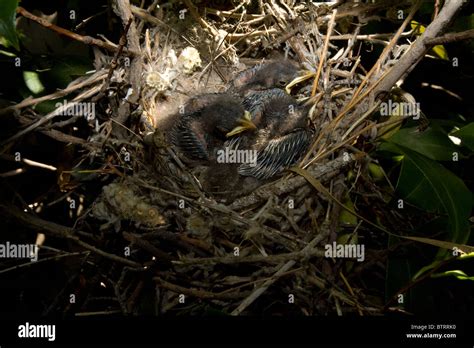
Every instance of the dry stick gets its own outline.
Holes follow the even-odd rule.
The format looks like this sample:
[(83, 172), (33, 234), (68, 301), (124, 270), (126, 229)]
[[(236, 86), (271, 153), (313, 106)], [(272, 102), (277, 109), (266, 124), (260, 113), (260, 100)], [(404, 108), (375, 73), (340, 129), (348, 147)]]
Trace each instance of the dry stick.
[[(333, 35), (330, 38), (331, 41), (344, 40), (351, 40), (349, 39), (362, 40), (371, 41), (379, 39), (388, 39), (393, 37), (393, 33), (378, 33), (380, 34), (376, 34), (358, 35), (354, 36), (353, 34)], [(404, 32), (399, 36), (401, 37), (408, 37), (413, 35), (413, 31), (411, 29), (410, 31)], [(323, 35), (324, 40), (326, 36), (327, 35)]]
[(42, 262), (45, 262), (53, 260), (57, 260), (61, 258), (68, 257), (84, 255), (88, 254), (90, 252), (75, 252), (71, 253), (67, 253), (53, 256), (44, 258), (40, 259), (42, 260), (33, 261), (14, 266), (4, 269), (0, 270), (0, 274), (7, 273), (7, 272), (19, 269), (26, 267), (29, 267), (38, 264)]
[[(325, 128), (320, 133), (317, 139), (313, 143), (310, 150), (307, 153), (301, 163), (307, 161), (311, 153), (314, 151), (320, 140), (330, 127), (335, 128), (341, 122), (343, 117), (356, 105), (362, 101), (373, 89), (375, 90), (377, 84), (383, 79), (381, 78), (372, 85), (369, 88), (362, 96), (358, 96), (365, 84), (369, 81), (371, 76), (379, 68), (383, 61), (395, 44), (405, 28), (411, 20), (418, 9), (421, 5), (421, 1), (419, 0), (412, 8), (408, 16), (399, 28), (389, 44), (385, 48), (376, 63), (375, 63), (353, 95), (351, 100), (348, 104), (339, 114), (334, 120), (327, 124)], [(306, 167), (315, 162), (317, 158), (321, 156), (321, 154), (319, 154), (303, 166)], [(385, 75), (389, 74), (385, 71)], [(321, 151), (325, 151), (322, 148)]]
[(11, 155), (0, 155), (0, 159), (2, 159), (17, 163), (21, 162), (27, 165), (53, 171), (55, 171), (58, 169), (55, 167), (50, 165), (35, 161), (25, 158), (23, 158), (19, 161), (15, 160), (15, 157)]
[[(53, 118), (62, 114), (77, 102), (77, 101), (85, 99), (89, 97), (93, 94), (97, 92), (97, 91), (93, 89), (90, 91), (86, 91), (75, 97), (72, 102), (67, 103), (66, 105), (62, 105), (58, 108), (46, 115), (41, 117), (41, 118), (26, 128), (20, 131), (14, 135), (0, 143), (0, 147), (28, 133), (53, 119)], [(105, 73), (104, 76), (105, 79)]]
[[(25, 9), (21, 7), (18, 7), (16, 12), (27, 18), (36, 22), (44, 27), (75, 40), (83, 43), (86, 45), (92, 45), (103, 48), (109, 51), (114, 52), (118, 51), (118, 47), (107, 42), (88, 36), (83, 36), (75, 33), (51, 23), (44, 19), (36, 16), (29, 12)], [(130, 50), (126, 50), (127, 55), (137, 55), (138, 53)]]
[(132, 18), (129, 18), (129, 19), (126, 25), (123, 33), (119, 41), (119, 47), (114, 56), (110, 64), (109, 70), (105, 82), (102, 86), (100, 93), (95, 97), (93, 101), (95, 101), (99, 100), (102, 95), (104, 94), (110, 83), (111, 78), (113, 74), (113, 72), (117, 67), (118, 63), (118, 59), (122, 52), (127, 42), (127, 34), (129, 29), (132, 22)]
[(196, 8), (193, 3), (189, 0), (184, 0), (185, 5), (187, 6), (190, 11), (191, 14), (195, 20), (199, 23), (201, 27), (209, 31), (213, 36), (214, 37), (219, 37), (219, 35), (218, 31), (206, 22), (199, 14)]
[(382, 63), (388, 55), (409, 23), (421, 5), (421, 1), (418, 0), (413, 6), (409, 14), (397, 31), (394, 36), (391, 40), (389, 44), (385, 47), (376, 63), (375, 63), (371, 69), (367, 74), (365, 79), (363, 80), (358, 88), (352, 97), (352, 99), (346, 107), (338, 118), (339, 119), (346, 113), (356, 104), (361, 100), (356, 98), (362, 90), (365, 84), (369, 82), (371, 77), (380, 67)]
[(51, 138), (60, 142), (80, 145), (90, 150), (97, 150), (98, 146), (99, 146), (98, 143), (88, 141), (82, 138), (77, 137), (66, 134), (59, 131), (55, 129), (51, 129), (47, 130), (40, 130), (40, 132), (50, 137)]
[(77, 97), (71, 102), (65, 105), (63, 105), (55, 110), (44, 116), (26, 128), (20, 131), (14, 135), (0, 143), (0, 146), (2, 146), (13, 141), (22, 136), (30, 132), (51, 120), (62, 113), (70, 107), (75, 104), (77, 99), (82, 99), (82, 96), (88, 92), (86, 92), (81, 95)]
[(15, 207), (3, 205), (0, 206), (0, 211), (3, 215), (13, 219), (22, 224), (28, 226), (37, 231), (40, 231), (52, 237), (71, 240), (84, 248), (113, 261), (136, 268), (142, 268), (141, 264), (113, 254), (108, 253), (80, 240), (74, 233), (74, 229), (42, 219), (26, 213)]
[(183, 258), (177, 261), (172, 261), (173, 264), (178, 265), (186, 265), (205, 266), (219, 264), (233, 265), (237, 264), (260, 263), (267, 263), (271, 264), (276, 263), (280, 263), (285, 261), (313, 257), (323, 257), (326, 251), (314, 248), (313, 248), (309, 251), (304, 249), (299, 251), (279, 254), (266, 256), (260, 255), (255, 255), (242, 257), (234, 256), (199, 258)]
[[(208, 200), (196, 201), (196, 200), (177, 193), (156, 187), (150, 185), (139, 179), (132, 179), (141, 186), (147, 188), (181, 198), (196, 205), (200, 205), (209, 209), (217, 211), (228, 216), (233, 219), (233, 220), (242, 224), (245, 226), (252, 226), (255, 222), (243, 217), (228, 207), (224, 205), (213, 202)], [(263, 230), (271, 235), (275, 238), (287, 238), (285, 243), (289, 243), (293, 241), (288, 241), (289, 238), (283, 234), (279, 230), (266, 226), (260, 226)]]
[(331, 34), (334, 27), (335, 19), (337, 13), (337, 9), (332, 12), (332, 14), (330, 20), (328, 24), (327, 33), (319, 63), (317, 72), (316, 73), (311, 93), (311, 98), (315, 95), (317, 88), (323, 65), (326, 60), (327, 52)]
[[(292, 254), (296, 254), (298, 257), (294, 259), (288, 261), (284, 264), (280, 266), (282, 267), (273, 275), (273, 277), (266, 281), (239, 305), (235, 310), (231, 312), (231, 315), (239, 315), (252, 303), (259, 297), (282, 275), (293, 267), (296, 263), (296, 259), (303, 258), (308, 256), (314, 253), (316, 245), (320, 243), (324, 239), (327, 237), (329, 230), (324, 232), (326, 233), (322, 233), (317, 236), (300, 251)], [(319, 250), (320, 254), (317, 256), (323, 256), (324, 252)]]
[(267, 290), (275, 281), (279, 279), (281, 275), (282, 275), (293, 267), (297, 262), (293, 260), (290, 260), (281, 266), (281, 267), (271, 278), (266, 281), (256, 290), (249, 296), (233, 311), (229, 314), (236, 316), (239, 315), (251, 304)]
[(188, 42), (189, 45), (194, 47), (193, 43), (191, 41), (181, 34), (175, 29), (168, 24), (159, 19), (143, 9), (132, 5), (131, 8), (132, 13), (137, 17), (144, 21), (148, 22), (156, 26), (161, 25), (165, 26), (173, 32), (178, 36), (180, 36), (184, 41)]
[[(213, 14), (220, 17), (223, 16), (238, 19), (241, 17), (241, 13), (234, 14), (235, 10), (235, 9), (231, 11), (218, 10), (210, 8), (205, 8), (206, 13)], [(260, 14), (247, 14), (249, 13), (245, 14), (246, 20), (249, 19), (260, 19), (264, 18), (264, 16)]]
[(159, 277), (152, 278), (156, 281), (157, 285), (166, 289), (170, 290), (179, 294), (183, 294), (194, 297), (202, 299), (240, 299), (247, 294), (244, 292), (230, 293), (226, 290), (225, 292), (219, 293), (215, 293), (203, 290), (191, 289), (168, 282), (164, 280)]
[(17, 169), (1, 173), (0, 174), (0, 178), (5, 178), (18, 175), (26, 172), (26, 169), (24, 168), (19, 168)]
[[(122, 20), (124, 27), (126, 27), (131, 19), (131, 22), (129, 28), (126, 32), (127, 38), (127, 46), (129, 50), (141, 52), (139, 33), (133, 20), (134, 16), (133, 16), (129, 0), (115, 0), (113, 8), (115, 12)], [(131, 61), (129, 72), (129, 80), (133, 91), (132, 95), (128, 97), (128, 102), (135, 103), (138, 101), (140, 92), (142, 67), (142, 60), (141, 53), (138, 53)], [(127, 113), (116, 118), (116, 120), (121, 123), (125, 123), (125, 122), (129, 115)]]
[(389, 91), (398, 80), (403, 79), (412, 71), (417, 64), (424, 56), (430, 47), (426, 45), (425, 40), (429, 40), (435, 37), (444, 31), (448, 26), (462, 6), (465, 2), (461, 0), (452, 0), (450, 1), (446, 1), (439, 14), (411, 46), (410, 48), (392, 68), (374, 90), (374, 94), (377, 95), (382, 92)]
[[(236, 200), (228, 207), (233, 210), (239, 210), (254, 204), (266, 201), (272, 196), (288, 193), (306, 184), (306, 180), (299, 176), (292, 177), (285, 181), (278, 181), (271, 184), (271, 187), (265, 186), (259, 188), (248, 195)], [(321, 181), (325, 181), (330, 179), (339, 173), (344, 168), (359, 160), (362, 157), (357, 155), (348, 159), (341, 156), (332, 161), (320, 166), (312, 168), (309, 168), (310, 173), (316, 178)]]
[(430, 46), (434, 45), (447, 44), (445, 43), (455, 42), (463, 40), (470, 39), (474, 38), (474, 29), (471, 29), (466, 31), (446, 34), (443, 36), (435, 38), (428, 38), (424, 40), (426, 45)]
[(166, 261), (168, 262), (174, 260), (174, 258), (165, 252), (161, 250), (154, 245), (148, 241), (143, 239), (138, 235), (126, 232), (122, 233), (124, 239), (136, 245), (142, 249), (150, 253), (156, 257), (160, 261)]
[(84, 79), (81, 77), (75, 81), (70, 84), (66, 88), (48, 95), (36, 98), (32, 98), (28, 97), (21, 102), (15, 105), (0, 109), (0, 116), (9, 112), (22, 109), (26, 107), (40, 103), (45, 101), (57, 99), (64, 96), (69, 94), (77, 90), (103, 80), (106, 76), (106, 71), (100, 71), (95, 73), (85, 80), (80, 82), (76, 81)]
[[(338, 144), (334, 147), (330, 149), (323, 151), (315, 157), (307, 164), (302, 168), (304, 169), (312, 164), (312, 163), (333, 153), (340, 148), (345, 146), (353, 141), (359, 136), (370, 130), (372, 128), (380, 128), (386, 125), (390, 125), (395, 124), (402, 121), (405, 117), (399, 117), (399, 118), (381, 123), (377, 124), (371, 124), (361, 129), (351, 136), (344, 141)], [(359, 156), (363, 156), (360, 153)], [(411, 116), (407, 116), (407, 118)]]
[[(130, 2), (129, 0), (114, 0), (113, 5), (113, 10), (122, 20), (124, 27), (126, 27), (129, 21), (132, 21), (128, 30), (127, 31), (127, 46), (129, 50), (141, 52), (140, 43), (140, 35), (137, 30), (137, 28), (133, 20), (134, 17), (132, 13)], [(141, 53), (132, 59), (128, 73), (128, 79), (130, 82), (131, 87), (130, 89), (133, 93), (127, 98), (127, 102), (131, 104), (137, 103), (140, 96), (140, 92), (142, 75), (142, 63), (143, 59)], [(129, 105), (121, 104), (118, 111), (118, 115), (113, 119), (121, 124), (125, 124), (130, 115), (130, 110)]]

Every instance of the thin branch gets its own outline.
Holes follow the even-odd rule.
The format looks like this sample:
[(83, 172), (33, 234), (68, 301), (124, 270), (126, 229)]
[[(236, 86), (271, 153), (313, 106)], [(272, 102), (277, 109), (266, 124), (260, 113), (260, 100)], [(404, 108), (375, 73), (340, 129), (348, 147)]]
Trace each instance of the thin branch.
[(465, 40), (472, 39), (474, 38), (474, 29), (471, 29), (466, 31), (446, 34), (443, 36), (435, 38), (428, 38), (424, 40), (425, 45), (426, 45), (430, 46), (443, 44)]
[[(36, 22), (44, 27), (56, 32), (61, 35), (68, 37), (72, 39), (83, 43), (86, 45), (93, 45), (107, 50), (113, 52), (117, 52), (119, 48), (115, 45), (109, 43), (89, 36), (83, 36), (60, 27), (32, 14), (22, 7), (18, 7), (16, 12), (27, 18)], [(126, 55), (136, 55), (139, 53), (129, 50), (125, 50)]]

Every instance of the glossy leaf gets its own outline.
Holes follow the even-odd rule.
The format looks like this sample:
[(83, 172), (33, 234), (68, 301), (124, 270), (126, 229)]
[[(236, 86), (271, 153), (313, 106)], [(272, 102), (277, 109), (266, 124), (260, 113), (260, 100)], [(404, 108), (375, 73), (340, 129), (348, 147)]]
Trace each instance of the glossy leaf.
[(465, 146), (471, 150), (472, 151), (474, 151), (474, 123), (471, 123), (454, 132), (451, 135), (460, 139), (461, 141), (461, 145)]
[(472, 194), (461, 179), (459, 178), (440, 164), (404, 146), (392, 143), (381, 145), (381, 149), (400, 153), (404, 155), (400, 174), (397, 185), (398, 192), (409, 202), (425, 210), (443, 212), (448, 215), (450, 225), (449, 240), (456, 243), (465, 243), (469, 236), (469, 218), (472, 205)]
[(9, 44), (19, 51), (19, 43), (18, 36), (16, 30), (16, 25), (15, 21), (16, 15), (16, 9), (18, 5), (18, 0), (1, 0), (0, 13), (0, 36), (4, 38), (3, 43), (5, 44)]
[(402, 128), (389, 139), (390, 142), (406, 147), (419, 153), (431, 159), (441, 161), (451, 161), (453, 158), (453, 153), (458, 152), (458, 149), (444, 132), (430, 128), (427, 129), (421, 132), (415, 126), (410, 128)]
[(41, 81), (40, 81), (38, 73), (31, 71), (24, 71), (23, 74), (24, 81), (29, 90), (34, 94), (37, 94), (43, 92), (45, 88), (44, 87)]

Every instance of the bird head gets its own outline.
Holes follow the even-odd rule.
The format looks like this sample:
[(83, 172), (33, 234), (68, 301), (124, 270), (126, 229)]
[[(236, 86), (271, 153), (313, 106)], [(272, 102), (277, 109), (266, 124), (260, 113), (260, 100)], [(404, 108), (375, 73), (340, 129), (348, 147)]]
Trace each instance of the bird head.
[(239, 118), (237, 120), (238, 125), (231, 130), (230, 132), (226, 133), (226, 137), (230, 137), (248, 130), (254, 130), (257, 128), (252, 119), (250, 112), (244, 110), (244, 114)]
[(275, 61), (262, 66), (262, 67), (256, 74), (254, 78), (255, 83), (260, 85), (265, 88), (280, 88), (284, 89), (289, 83), (299, 75), (299, 70), (296, 65), (286, 60), (280, 61)]
[(201, 99), (206, 98), (210, 100), (206, 102), (206, 106), (199, 112), (202, 116), (201, 127), (205, 133), (212, 134), (219, 139), (223, 140), (232, 135), (240, 133), (247, 130), (256, 129), (256, 125), (252, 122), (252, 118), (249, 112), (245, 110), (239, 98), (229, 94), (201, 96)]

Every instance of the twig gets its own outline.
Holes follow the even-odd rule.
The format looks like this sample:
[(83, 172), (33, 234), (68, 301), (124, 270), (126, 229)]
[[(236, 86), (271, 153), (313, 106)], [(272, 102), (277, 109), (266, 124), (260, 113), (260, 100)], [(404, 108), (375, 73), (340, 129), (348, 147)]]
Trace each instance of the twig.
[(120, 38), (119, 42), (119, 46), (110, 64), (109, 70), (105, 81), (102, 85), (102, 87), (100, 93), (96, 96), (94, 101), (99, 100), (100, 97), (104, 94), (110, 83), (110, 80), (113, 74), (113, 72), (117, 67), (117, 65), (118, 59), (122, 52), (127, 42), (127, 34), (129, 29), (132, 22), (132, 18), (129, 18), (129, 20)]
[[(256, 290), (239, 305), (230, 315), (237, 315), (241, 314), (244, 310), (267, 290), (279, 277), (289, 270), (296, 264), (296, 260), (301, 258), (302, 256), (306, 257), (314, 253), (316, 249), (315, 248), (319, 243), (327, 237), (329, 230), (324, 230), (325, 232), (318, 235), (310, 242), (303, 249), (296, 253), (291, 253), (296, 255), (295, 259), (290, 260), (281, 266), (277, 272), (273, 276), (273, 277), (266, 281)], [(323, 254), (318, 256), (323, 256), (324, 252), (321, 251)]]
[(238, 299), (246, 296), (246, 292), (240, 292), (230, 293), (227, 291), (220, 293), (213, 293), (208, 291), (193, 289), (185, 288), (185, 287), (170, 283), (164, 280), (159, 277), (152, 278), (155, 280), (158, 286), (159, 286), (177, 293), (186, 295), (202, 299)]
[(5, 269), (0, 270), (0, 274), (7, 273), (7, 272), (27, 267), (33, 266), (40, 263), (49, 261), (53, 260), (57, 260), (61, 258), (68, 257), (83, 255), (90, 253), (88, 252), (75, 252), (71, 253), (67, 253), (59, 255), (51, 256), (53, 257), (41, 258), (43, 259), (37, 261), (33, 261), (10, 267)]
[[(17, 7), (17, 12), (27, 18), (36, 22), (44, 27), (54, 31), (61, 35), (68, 37), (72, 39), (83, 43), (86, 45), (92, 45), (103, 48), (109, 51), (114, 52), (118, 51), (118, 47), (104, 41), (88, 36), (83, 36), (75, 33), (51, 23), (44, 19), (36, 16), (29, 12), (25, 9), (21, 7)], [(136, 55), (139, 53), (131, 50), (127, 50), (124, 52), (128, 55)]]
[(255, 255), (242, 257), (234, 256), (199, 258), (183, 258), (177, 261), (173, 261), (173, 264), (180, 265), (189, 265), (204, 266), (218, 264), (227, 264), (234, 265), (232, 264), (264, 263), (279, 263), (283, 261), (294, 260), (311, 257), (324, 257), (325, 251), (311, 247), (311, 250), (305, 249), (304, 253), (301, 251), (265, 256), (259, 255)]
[[(126, 32), (127, 40), (127, 48), (132, 51), (141, 52), (139, 34), (136, 27), (129, 0), (114, 0), (113, 4), (114, 4), (113, 8), (115, 13), (121, 18), (124, 28), (130, 26)], [(131, 61), (129, 72), (129, 79), (133, 93), (128, 98), (129, 103), (137, 103), (140, 94), (142, 67), (142, 61), (143, 59), (141, 54), (137, 54)], [(125, 112), (115, 118), (118, 122), (124, 124), (129, 116), (129, 112)], [(129, 21), (131, 21), (129, 25)]]
[(440, 37), (430, 38), (426, 38), (424, 41), (425, 45), (431, 46), (436, 45), (444, 44), (448, 43), (453, 42), (470, 39), (474, 38), (474, 29), (471, 29), (466, 31), (446, 34)]
[(9, 143), (41, 126), (46, 123), (50, 121), (54, 118), (65, 113), (68, 109), (79, 101), (90, 97), (94, 94), (98, 92), (98, 89), (94, 88), (87, 90), (77, 96), (70, 102), (65, 105), (62, 105), (58, 108), (46, 115), (42, 117), (38, 120), (9, 138), (0, 143), (0, 146), (2, 146)]
[[(249, 195), (238, 199), (229, 206), (232, 210), (238, 210), (254, 204), (266, 201), (273, 195), (279, 195), (290, 192), (304, 185), (307, 182), (302, 177), (296, 176), (298, 177), (292, 177), (284, 181), (279, 181), (272, 183), (272, 187), (261, 187), (254, 191)], [(342, 156), (324, 165), (310, 168), (311, 175), (321, 181), (325, 181), (330, 179), (342, 171), (341, 170), (358, 160), (358, 157), (352, 157), (348, 160)]]
[(150, 253), (155, 256), (158, 260), (160, 262), (164, 261), (167, 263), (175, 259), (169, 255), (158, 248), (149, 242), (143, 239), (138, 236), (131, 233), (125, 232), (122, 233), (122, 234), (125, 240), (126, 240), (136, 245), (142, 249)]
[(206, 22), (199, 14), (196, 8), (193, 3), (189, 0), (184, 0), (185, 5), (187, 6), (190, 12), (193, 17), (201, 26), (203, 28), (207, 30), (211, 33), (213, 37), (219, 37), (219, 34), (217, 30)]
[(9, 112), (19, 110), (29, 106), (38, 104), (45, 101), (57, 99), (64, 96), (69, 94), (77, 90), (95, 83), (101, 81), (106, 78), (106, 72), (102, 70), (93, 74), (84, 81), (82, 76), (67, 86), (66, 88), (48, 95), (36, 98), (26, 98), (21, 102), (15, 105), (0, 109), (0, 116)]
[(326, 38), (324, 44), (319, 63), (317, 71), (315, 75), (315, 76), (311, 93), (312, 98), (315, 95), (317, 88), (323, 65), (326, 60), (330, 38), (332, 31), (334, 27), (335, 19), (338, 10), (334, 10), (331, 16), (331, 18), (328, 25)]
[(451, 1), (446, 1), (439, 14), (433, 21), (417, 39), (410, 48), (392, 68), (374, 90), (374, 95), (377, 95), (382, 92), (389, 91), (395, 84), (398, 80), (403, 79), (412, 71), (417, 64), (424, 56), (429, 48), (424, 41), (434, 38), (446, 29), (462, 6), (465, 2), (458, 0), (453, 0)]
[(0, 207), (0, 211), (2, 215), (13, 219), (19, 222), (23, 225), (33, 228), (36, 232), (41, 231), (41, 232), (56, 238), (61, 238), (70, 240), (85, 248), (86, 249), (113, 261), (133, 267), (142, 269), (142, 265), (134, 261), (112, 254), (108, 253), (80, 240), (78, 237), (73, 234), (74, 230), (68, 227), (60, 225), (50, 221), (44, 220), (35, 216), (26, 213), (15, 207), (7, 206), (2, 204)]

